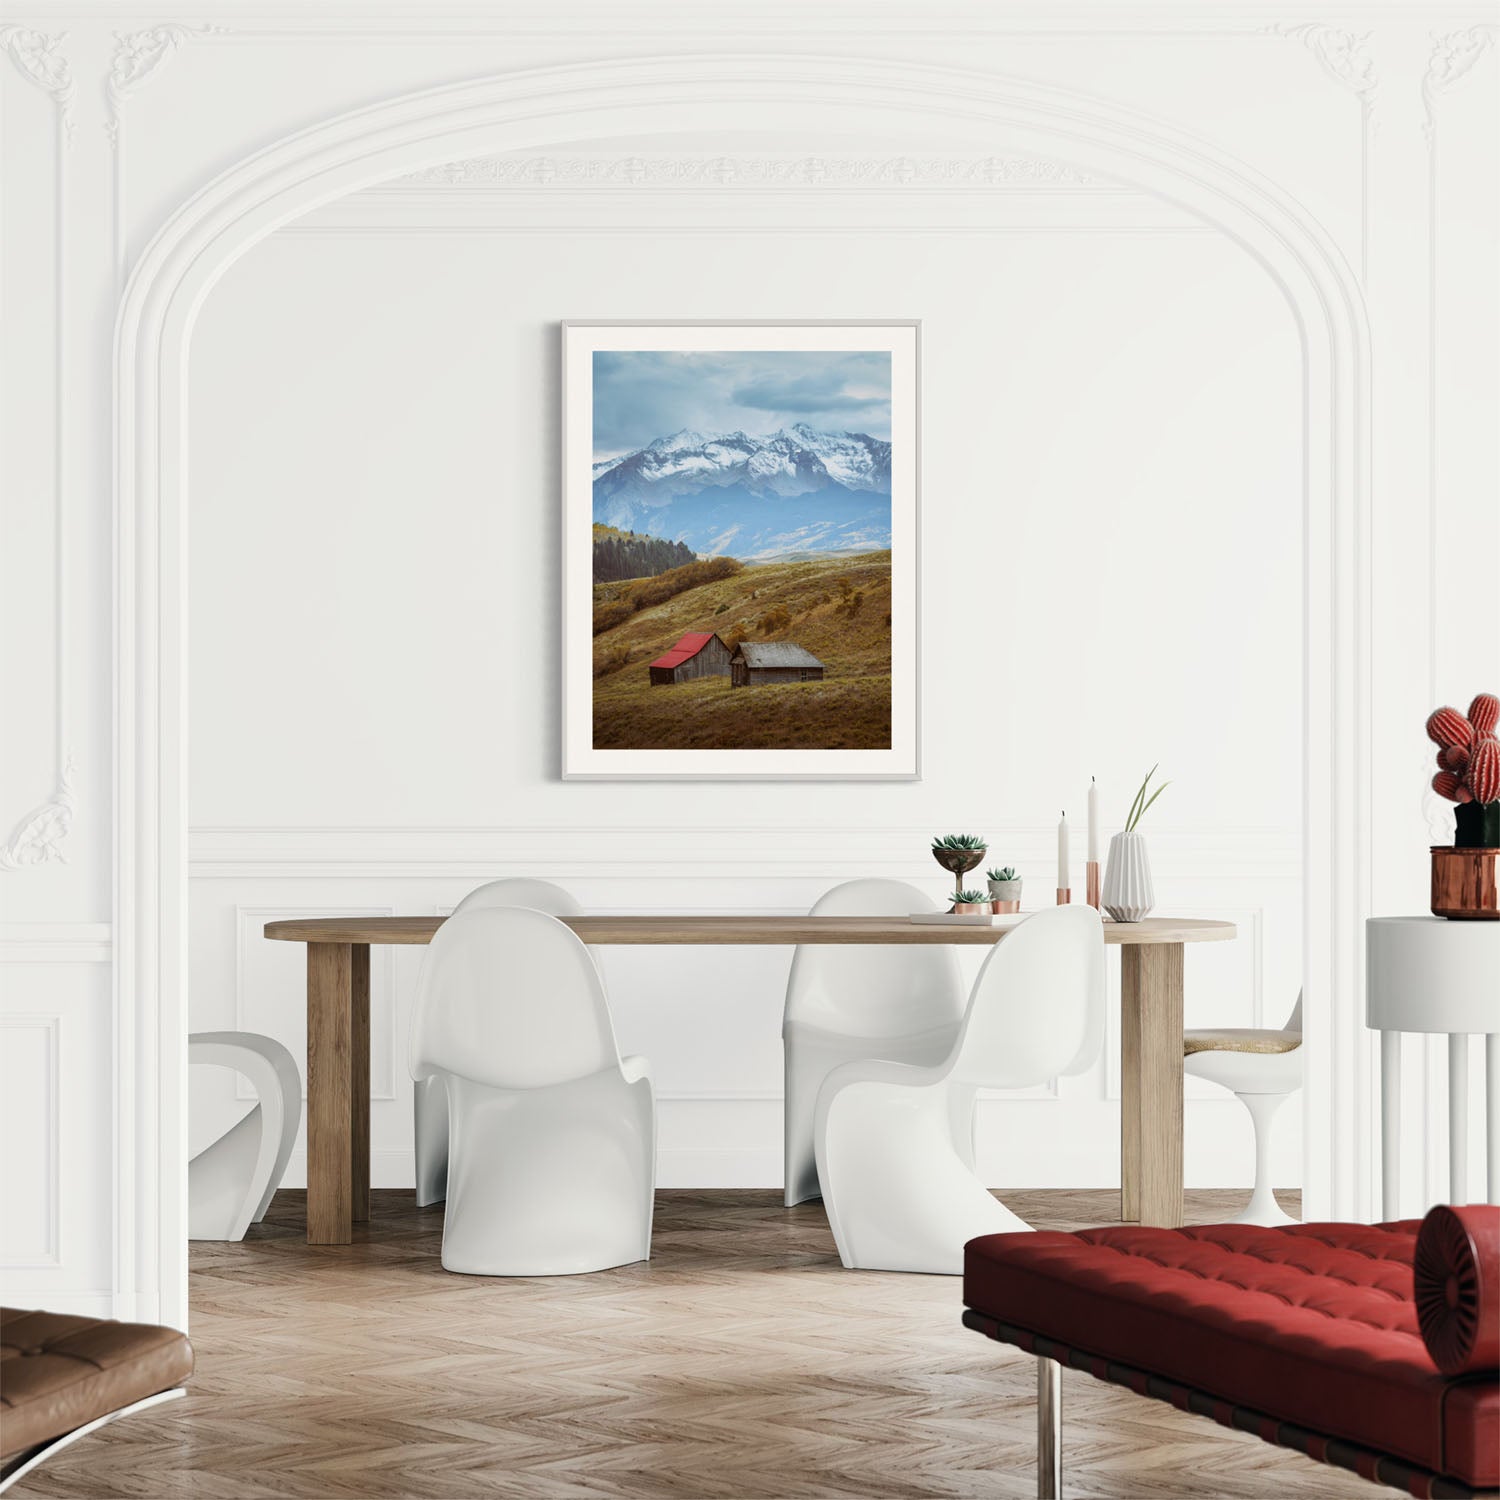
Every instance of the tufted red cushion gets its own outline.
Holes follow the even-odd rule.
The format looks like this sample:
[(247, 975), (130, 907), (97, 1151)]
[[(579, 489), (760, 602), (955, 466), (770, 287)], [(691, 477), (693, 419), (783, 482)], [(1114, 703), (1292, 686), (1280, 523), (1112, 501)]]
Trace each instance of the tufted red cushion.
[(1009, 1324), (1167, 1378), (1290, 1423), (1358, 1443), (1485, 1489), (1500, 1486), (1500, 1389), (1492, 1376), (1449, 1381), (1438, 1373), (1421, 1340), (1414, 1303), (1412, 1265), (1418, 1221), (1380, 1225), (1310, 1224), (1279, 1228), (1227, 1225), (1182, 1229), (1117, 1227), (1072, 1234), (1043, 1232), (982, 1237), (966, 1246), (964, 1294), (968, 1306)]

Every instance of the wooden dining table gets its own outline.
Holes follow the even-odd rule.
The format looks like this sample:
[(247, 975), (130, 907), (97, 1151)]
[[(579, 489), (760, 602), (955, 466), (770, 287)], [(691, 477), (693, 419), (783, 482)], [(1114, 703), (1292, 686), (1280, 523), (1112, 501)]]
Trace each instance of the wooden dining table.
[[(370, 945), (426, 945), (446, 918), (379, 916), (284, 919), (265, 924), (266, 938), (307, 944), (307, 1241), (316, 1244), (350, 1244), (353, 1223), (369, 1218)], [(1183, 1203), (1183, 1012), (1185, 944), (1234, 939), (1234, 924), (1216, 920), (1155, 917), (1132, 923), (1104, 922), (1104, 942), (1121, 948), (1121, 1219), (1163, 1226), (1181, 1225)], [(920, 924), (898, 917), (682, 915), (600, 915), (561, 918), (588, 945), (653, 945), (786, 946), (817, 944), (989, 946), (1004, 940), (1009, 927)]]

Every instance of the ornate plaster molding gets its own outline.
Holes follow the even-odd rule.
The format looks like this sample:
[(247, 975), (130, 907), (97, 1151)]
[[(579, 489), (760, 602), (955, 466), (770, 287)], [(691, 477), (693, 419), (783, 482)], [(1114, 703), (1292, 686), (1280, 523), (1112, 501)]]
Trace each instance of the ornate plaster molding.
[(491, 188), (599, 187), (604, 189), (681, 187), (725, 189), (779, 187), (805, 188), (1026, 186), (1109, 186), (1107, 181), (1054, 161), (1015, 157), (839, 157), (811, 155), (792, 157), (658, 157), (635, 155), (623, 157), (497, 156), (458, 160), (405, 175), (385, 185), (382, 190), (422, 189), (437, 186)]
[(116, 45), (106, 79), (106, 93), (109, 104), (109, 114), (104, 127), (111, 144), (117, 147), (124, 101), (157, 72), (167, 58), (175, 54), (184, 42), (196, 36), (225, 35), (229, 29), (215, 24), (193, 25), (166, 23), (127, 33), (115, 33)]
[(1491, 25), (1478, 25), (1434, 36), (1433, 47), (1422, 83), (1422, 95), (1425, 113), (1425, 129), (1430, 143), (1435, 127), (1435, 110), (1438, 97), (1467, 75), (1487, 49), (1495, 44), (1497, 27)]
[(1366, 111), (1372, 110), (1378, 81), (1373, 54), (1369, 47), (1369, 33), (1358, 33), (1320, 23), (1279, 24), (1271, 29), (1275, 34), (1302, 42), (1330, 78), (1357, 95)]
[(72, 782), (75, 767), (71, 756), (61, 769), (57, 788), (53, 795), (22, 818), (9, 840), (0, 850), (0, 870), (15, 870), (68, 859), (62, 847), (71, 827), (77, 804)]
[(73, 126), (71, 107), (75, 89), (70, 62), (60, 48), (68, 33), (52, 34), (17, 26), (0, 27), (0, 49), (7, 53), (22, 76), (52, 97), (65, 138), (71, 143)]

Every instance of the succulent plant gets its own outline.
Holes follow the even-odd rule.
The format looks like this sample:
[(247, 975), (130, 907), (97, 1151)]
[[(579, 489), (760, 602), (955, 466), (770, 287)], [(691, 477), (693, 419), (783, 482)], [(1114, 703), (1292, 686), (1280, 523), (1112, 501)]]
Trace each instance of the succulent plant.
[(1124, 830), (1128, 832), (1134, 831), (1144, 814), (1171, 782), (1166, 782), (1157, 787), (1148, 800), (1146, 793), (1151, 781), (1159, 767), (1159, 762), (1146, 776), (1133, 800)]
[(1429, 737), (1439, 746), (1437, 758), (1440, 769), (1430, 783), (1438, 794), (1461, 805), (1474, 802), (1483, 806), (1500, 801), (1500, 742), (1493, 733), (1500, 716), (1500, 700), (1493, 694), (1481, 693), (1472, 700), (1467, 717), (1451, 706), (1440, 707), (1430, 715), (1425, 726)]
[(986, 872), (986, 878), (997, 883), (1005, 883), (1015, 881), (1019, 878), (1016, 871), (1013, 867), (1006, 866), (1002, 868), (992, 868)]
[(987, 891), (969, 890), (959, 890), (954, 893), (953, 898), (954, 905), (988, 904), (991, 899)]
[(986, 848), (986, 840), (981, 836), (966, 834), (951, 834), (934, 839), (932, 847), (935, 850), (982, 851)]

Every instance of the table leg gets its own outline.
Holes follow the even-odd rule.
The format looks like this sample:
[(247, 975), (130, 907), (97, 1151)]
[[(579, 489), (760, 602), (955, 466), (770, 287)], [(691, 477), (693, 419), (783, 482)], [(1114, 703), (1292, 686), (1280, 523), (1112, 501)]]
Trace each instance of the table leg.
[(1500, 1205), (1500, 1032), (1486, 1035), (1486, 1133), (1487, 1139), (1486, 1174), (1487, 1202)]
[(1465, 1204), (1468, 1200), (1467, 1138), (1468, 1120), (1468, 1039), (1467, 1034), (1453, 1033), (1448, 1036), (1449, 1099), (1450, 1204)]
[(308, 943), (307, 1020), (307, 1243), (344, 1244), (351, 1242), (353, 1115), (352, 1105), (353, 987), (352, 944)]
[(1399, 1218), (1400, 1198), (1400, 1124), (1402, 1035), (1399, 1031), (1385, 1030), (1381, 1032), (1382, 1197), (1382, 1218), (1389, 1223)]
[(367, 1221), (370, 1216), (370, 952), (368, 944), (353, 944), (351, 948), (351, 1034), (350, 1057), (351, 1142), (351, 1213), (354, 1221)]
[(1121, 1218), (1164, 1227), (1181, 1226), (1183, 1215), (1183, 1028), (1184, 952), (1183, 944), (1140, 944), (1121, 947), (1121, 1085), (1122, 1107)]

